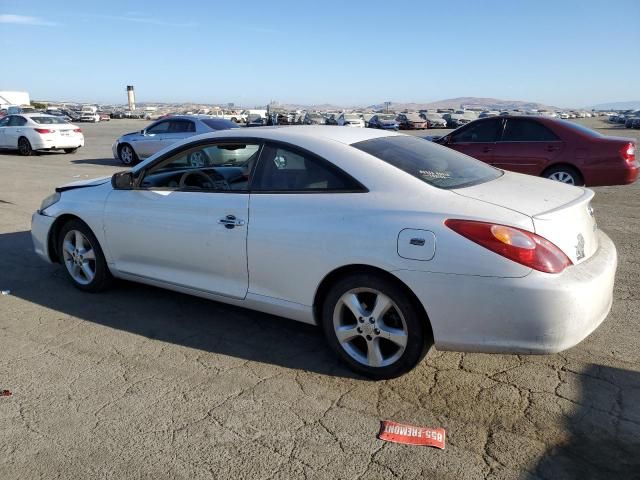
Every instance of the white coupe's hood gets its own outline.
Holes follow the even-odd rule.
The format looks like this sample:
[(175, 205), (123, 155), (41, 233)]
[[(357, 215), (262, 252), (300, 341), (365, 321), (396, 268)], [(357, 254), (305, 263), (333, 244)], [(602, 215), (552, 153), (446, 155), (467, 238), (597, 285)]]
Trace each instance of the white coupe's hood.
[(503, 176), (493, 181), (470, 187), (453, 190), (459, 195), (475, 199), (519, 212), (532, 218), (535, 232), (555, 244), (576, 264), (587, 259), (598, 250), (597, 229), (590, 202), (594, 195), (592, 190), (567, 185), (557, 182), (528, 175), (505, 172)]
[(95, 178), (93, 179), (81, 180), (69, 183), (57, 188), (56, 191), (61, 191), (73, 189), (77, 188), (90, 187), (101, 185), (110, 181), (112, 176), (106, 176), (104, 177)]

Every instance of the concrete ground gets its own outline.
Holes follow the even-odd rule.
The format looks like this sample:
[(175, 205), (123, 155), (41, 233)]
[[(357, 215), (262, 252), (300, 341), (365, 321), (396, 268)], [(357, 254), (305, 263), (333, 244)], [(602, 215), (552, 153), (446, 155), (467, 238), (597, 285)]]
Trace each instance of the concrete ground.
[[(406, 377), (377, 383), (353, 375), (336, 361), (317, 329), (284, 319), (124, 281), (107, 293), (92, 295), (75, 290), (66, 280), (60, 267), (45, 264), (33, 254), (29, 231), (31, 214), (54, 187), (77, 179), (110, 174), (122, 168), (111, 156), (110, 144), (121, 133), (140, 129), (146, 122), (116, 119), (107, 124), (83, 125), (87, 146), (74, 155), (45, 154), (25, 159), (8, 152), (0, 153), (0, 288), (12, 292), (0, 297), (0, 390), (11, 389), (13, 397), (0, 397), (0, 478), (42, 479), (201, 478), (328, 478), (549, 479), (640, 478), (640, 297), (638, 293), (640, 185), (596, 188), (595, 209), (599, 225), (615, 240), (620, 258), (612, 313), (598, 330), (577, 347), (558, 355), (530, 356), (467, 354), (431, 351), (424, 362)], [(375, 438), (382, 419), (447, 429), (446, 450), (385, 443)], [(636, 135), (640, 133), (609, 126), (599, 120), (582, 121), (608, 134)]]

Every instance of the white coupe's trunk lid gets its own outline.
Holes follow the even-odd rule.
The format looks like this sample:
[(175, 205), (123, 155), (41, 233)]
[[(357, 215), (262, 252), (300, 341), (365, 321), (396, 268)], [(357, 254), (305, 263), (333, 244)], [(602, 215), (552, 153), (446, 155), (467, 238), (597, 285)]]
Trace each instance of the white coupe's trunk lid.
[(590, 202), (594, 195), (592, 190), (569, 186), (553, 181), (531, 176), (506, 172), (503, 176), (495, 180), (478, 185), (454, 190), (457, 194), (513, 210), (531, 217), (536, 233), (550, 241), (562, 250), (574, 264), (578, 264), (592, 256), (598, 249), (597, 227)]

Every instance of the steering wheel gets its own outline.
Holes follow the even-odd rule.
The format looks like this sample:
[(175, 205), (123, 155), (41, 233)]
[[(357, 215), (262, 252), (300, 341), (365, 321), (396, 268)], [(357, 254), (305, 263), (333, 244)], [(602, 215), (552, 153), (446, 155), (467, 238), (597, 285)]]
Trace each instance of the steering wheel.
[(187, 185), (187, 180), (192, 177), (196, 177), (200, 180), (200, 184), (194, 187), (202, 188), (212, 187), (213, 185), (212, 179), (206, 174), (199, 170), (192, 170), (184, 173), (182, 175), (179, 182), (179, 187), (183, 188), (186, 186), (193, 187), (195, 185)]
[[(179, 188), (189, 187), (194, 188), (207, 188), (213, 190), (229, 190), (231, 189), (225, 178), (217, 172), (213, 172), (215, 176), (213, 178), (202, 171), (198, 170), (192, 170), (186, 172), (180, 177)], [(187, 185), (187, 180), (192, 176), (197, 176), (201, 181), (200, 185), (195, 186)]]

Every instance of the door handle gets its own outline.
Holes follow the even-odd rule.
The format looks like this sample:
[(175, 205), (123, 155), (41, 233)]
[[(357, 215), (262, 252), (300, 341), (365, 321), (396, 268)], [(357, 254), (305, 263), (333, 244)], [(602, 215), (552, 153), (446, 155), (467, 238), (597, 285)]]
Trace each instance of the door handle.
[(226, 215), (226, 217), (219, 219), (218, 223), (223, 225), (228, 229), (232, 229), (237, 226), (243, 226), (245, 225), (245, 221), (240, 219), (238, 219), (233, 215)]
[(550, 152), (556, 151), (557, 149), (557, 147), (550, 145), (547, 146), (547, 151)]
[(488, 153), (492, 150), (491, 147), (483, 147), (483, 153)]

